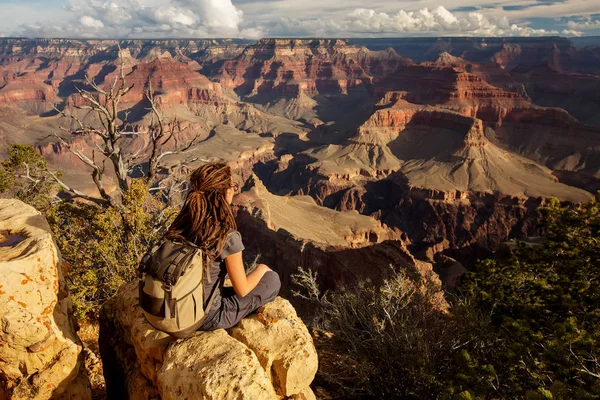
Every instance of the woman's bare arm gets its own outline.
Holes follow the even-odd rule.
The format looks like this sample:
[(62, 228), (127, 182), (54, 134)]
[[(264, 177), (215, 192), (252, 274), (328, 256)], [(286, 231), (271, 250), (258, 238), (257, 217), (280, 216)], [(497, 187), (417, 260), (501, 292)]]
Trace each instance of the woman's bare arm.
[(263, 264), (259, 264), (250, 274), (246, 275), (242, 258), (242, 252), (231, 254), (225, 258), (225, 262), (228, 274), (235, 291), (239, 296), (244, 297), (255, 288), (266, 272), (271, 271), (269, 267)]

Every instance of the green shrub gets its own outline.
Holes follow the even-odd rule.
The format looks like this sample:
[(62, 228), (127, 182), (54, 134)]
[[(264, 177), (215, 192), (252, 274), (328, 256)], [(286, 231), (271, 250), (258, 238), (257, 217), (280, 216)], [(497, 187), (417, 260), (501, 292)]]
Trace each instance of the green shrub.
[(17, 198), (43, 212), (49, 208), (53, 198), (52, 195), (56, 191), (57, 185), (51, 178), (47, 162), (32, 146), (15, 144), (8, 147), (7, 150), (8, 158), (1, 163), (0, 170), (0, 193), (5, 197), (12, 197)]
[(292, 279), (304, 290), (294, 293), (312, 302), (320, 326), (333, 332), (339, 358), (347, 361), (333, 374), (320, 371), (321, 376), (344, 397), (424, 399), (600, 399), (600, 367), (597, 344), (600, 340), (600, 192), (593, 201), (577, 206), (552, 200), (541, 211), (543, 217), (541, 227), (548, 241), (534, 247), (520, 243), (509, 258), (482, 260), (473, 272), (468, 273), (459, 287), (459, 297), (455, 298), (448, 313), (441, 312), (429, 301), (436, 295), (435, 290), (420, 282), (411, 281), (402, 273), (378, 287), (368, 284), (320, 294), (315, 274), (301, 269)]
[(171, 208), (163, 209), (162, 203), (155, 197), (151, 196), (142, 180), (132, 180), (129, 191), (124, 195), (122, 210), (111, 207), (105, 208), (79, 202), (61, 202), (48, 211), (47, 216), (64, 259), (69, 263), (69, 270), (66, 276), (73, 300), (76, 316), (80, 319), (95, 319), (104, 301), (114, 295), (122, 284), (135, 278), (138, 262), (149, 246), (158, 239), (175, 214), (175, 210)]
[(480, 263), (474, 272), (468, 274), (461, 286), (462, 291), (481, 311), (491, 313), (494, 326), (505, 336), (507, 345), (495, 354), (497, 364), (503, 368), (503, 390), (512, 396), (537, 399), (560, 398), (592, 399), (600, 397), (600, 364), (597, 357), (600, 333), (600, 192), (593, 201), (577, 206), (552, 199), (542, 210), (542, 227), (548, 240), (544, 244), (533, 247), (520, 243), (510, 257), (497, 260), (487, 260)]

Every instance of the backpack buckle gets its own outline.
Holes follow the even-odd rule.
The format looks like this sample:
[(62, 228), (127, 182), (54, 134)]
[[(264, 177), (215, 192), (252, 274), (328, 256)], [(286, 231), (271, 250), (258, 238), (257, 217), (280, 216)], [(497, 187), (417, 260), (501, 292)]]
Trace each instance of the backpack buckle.
[(171, 292), (172, 290), (172, 277), (170, 273), (165, 273), (164, 278), (164, 288), (165, 292)]

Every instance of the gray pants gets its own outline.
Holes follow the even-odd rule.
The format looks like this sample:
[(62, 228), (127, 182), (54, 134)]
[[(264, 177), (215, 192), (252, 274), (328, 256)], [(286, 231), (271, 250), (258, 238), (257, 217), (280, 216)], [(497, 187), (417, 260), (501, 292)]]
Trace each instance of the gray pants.
[(221, 292), (222, 298), (222, 302), (221, 307), (215, 310), (211, 310), (199, 330), (206, 331), (214, 330), (220, 328), (228, 329), (234, 326), (243, 318), (257, 310), (261, 306), (273, 300), (279, 292), (281, 285), (280, 279), (277, 273), (273, 271), (268, 271), (263, 276), (255, 288), (244, 297), (239, 296), (232, 287), (223, 287)]

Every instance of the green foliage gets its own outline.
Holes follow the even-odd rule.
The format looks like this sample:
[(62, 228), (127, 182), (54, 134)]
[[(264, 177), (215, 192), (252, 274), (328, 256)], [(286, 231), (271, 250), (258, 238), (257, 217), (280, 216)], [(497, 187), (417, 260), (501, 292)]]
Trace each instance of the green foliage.
[(495, 362), (502, 366), (502, 390), (512, 396), (530, 399), (575, 398), (590, 399), (600, 397), (600, 365), (597, 357), (600, 329), (600, 194), (589, 203), (577, 206), (552, 199), (542, 211), (542, 224), (547, 240), (544, 244), (532, 246), (520, 243), (508, 259), (483, 261), (463, 282), (461, 289), (479, 309), (491, 313), (494, 324), (507, 342), (495, 355)]
[(17, 198), (33, 206), (40, 211), (44, 211), (49, 207), (52, 200), (52, 193), (56, 191), (56, 185), (51, 178), (46, 161), (32, 146), (15, 144), (7, 147), (8, 158), (1, 163), (0, 170), (0, 191), (4, 196)]
[(174, 217), (175, 209), (165, 208), (157, 198), (150, 195), (143, 180), (132, 180), (129, 191), (123, 195), (124, 200), (121, 208), (112, 207), (104, 208), (89, 204), (68, 202), (63, 202), (50, 209), (47, 216), (64, 259), (68, 262), (70, 268), (66, 276), (70, 288), (76, 315), (79, 319), (95, 319), (103, 302), (114, 294), (122, 284), (135, 278), (138, 261), (147, 249), (163, 233), (162, 229)]

